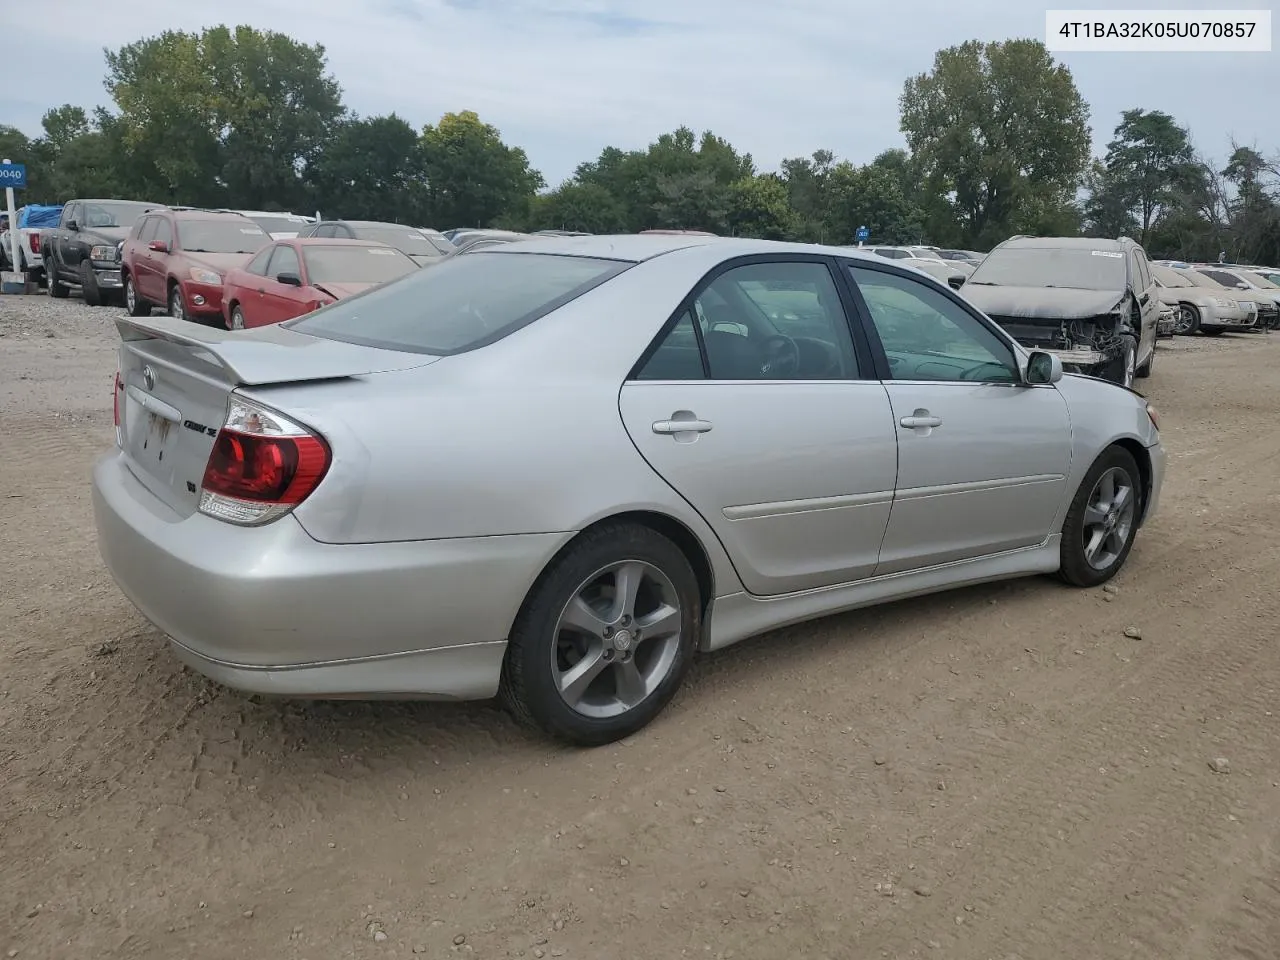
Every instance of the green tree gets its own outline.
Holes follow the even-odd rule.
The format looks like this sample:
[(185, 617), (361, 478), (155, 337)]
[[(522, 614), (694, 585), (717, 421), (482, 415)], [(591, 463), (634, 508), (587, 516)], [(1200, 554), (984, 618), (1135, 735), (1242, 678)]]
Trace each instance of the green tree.
[(820, 149), (808, 157), (785, 158), (781, 164), (781, 178), (787, 192), (789, 203), (796, 215), (796, 228), (797, 238), (809, 242), (824, 242), (828, 203), (827, 184), (836, 158), (830, 150)]
[(847, 245), (854, 243), (857, 227), (866, 225), (873, 242), (895, 244), (921, 242), (920, 210), (902, 194), (895, 173), (875, 164), (857, 167), (847, 162), (837, 163), (829, 173), (827, 187), (827, 204), (824, 220), (828, 243)]
[(555, 190), (535, 198), (530, 219), (531, 229), (557, 229), (582, 231), (592, 233), (614, 233), (626, 230), (626, 213), (621, 202), (605, 187), (597, 183), (569, 180)]
[(237, 204), (248, 206), (291, 205), (303, 199), (299, 173), (315, 156), (328, 131), (343, 114), (339, 86), (326, 71), (324, 47), (301, 44), (284, 34), (221, 26), (194, 33), (171, 31), (105, 53), (108, 69), (105, 85), (119, 110), (126, 146), (148, 175), (148, 191), (154, 198), (206, 205), (222, 204), (234, 197)]
[(91, 124), (84, 108), (69, 104), (47, 110), (42, 119), (43, 141), (54, 158), (71, 142), (91, 132)]
[(307, 167), (305, 175), (313, 200), (307, 209), (318, 207), (326, 217), (376, 220), (425, 224), (427, 219), (427, 188), (421, 139), (413, 126), (395, 114), (370, 118), (350, 118), (337, 125), (321, 149)]
[(1124, 111), (1107, 150), (1105, 162), (1108, 177), (1117, 195), (1133, 213), (1139, 232), (1139, 239), (1145, 246), (1153, 224), (1160, 215), (1176, 204), (1179, 192), (1185, 189), (1196, 174), (1193, 151), (1187, 131), (1177, 125), (1171, 116), (1162, 112), (1134, 109)]
[(443, 229), (460, 226), (487, 226), (505, 214), (521, 218), (527, 217), (535, 191), (545, 185), (541, 174), (532, 168), (523, 149), (506, 145), (495, 127), (482, 122), (474, 111), (444, 115), (437, 125), (424, 127), (421, 141), (429, 204), (433, 225)]
[(785, 240), (794, 238), (796, 226), (796, 216), (789, 203), (786, 185), (775, 173), (740, 178), (728, 186), (727, 225), (733, 235), (773, 240)]
[(947, 197), (959, 229), (959, 239), (967, 245), (1004, 240), (1019, 206), (1038, 198), (1058, 198), (1078, 188), (1089, 154), (1088, 109), (1067, 67), (1055, 62), (1043, 44), (1037, 40), (1017, 39), (992, 43), (969, 42), (937, 52), (932, 71), (907, 80), (900, 101), (902, 130), (924, 177), (927, 191), (935, 197)]

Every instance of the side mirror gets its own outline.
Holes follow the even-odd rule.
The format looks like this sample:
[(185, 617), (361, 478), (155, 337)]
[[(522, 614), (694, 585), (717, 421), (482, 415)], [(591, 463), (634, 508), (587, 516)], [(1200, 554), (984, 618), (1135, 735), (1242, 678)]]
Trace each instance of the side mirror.
[(66, 224), (66, 229), (71, 232), (78, 232), (80, 228), (77, 220), (72, 219)]
[(302, 287), (302, 282), (300, 276), (294, 273), (284, 272), (277, 275), (275, 279), (280, 283), (291, 286), (298, 287)]
[(952, 276), (948, 278), (948, 284), (954, 289), (959, 289), (964, 285), (966, 278), (963, 276)]
[(154, 252), (163, 253), (168, 253), (169, 249), (168, 244), (164, 241), (155, 240), (148, 243), (148, 249)]
[(1040, 351), (1035, 351), (1030, 354), (1027, 365), (1025, 383), (1032, 385), (1053, 384), (1059, 382), (1063, 377), (1064, 373), (1061, 360), (1056, 355)]

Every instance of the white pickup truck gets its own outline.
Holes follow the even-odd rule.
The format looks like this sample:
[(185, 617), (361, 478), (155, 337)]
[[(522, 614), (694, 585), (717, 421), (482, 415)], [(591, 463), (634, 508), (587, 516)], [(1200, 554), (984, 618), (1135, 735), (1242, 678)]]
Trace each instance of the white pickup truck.
[(19, 264), (12, 265), (12, 246), (8, 229), (0, 234), (0, 265), (4, 270), (23, 273), (28, 281), (37, 283), (44, 277), (44, 267), (40, 242), (40, 230), (58, 225), (62, 205), (45, 205), (31, 204), (17, 209), (18, 250)]

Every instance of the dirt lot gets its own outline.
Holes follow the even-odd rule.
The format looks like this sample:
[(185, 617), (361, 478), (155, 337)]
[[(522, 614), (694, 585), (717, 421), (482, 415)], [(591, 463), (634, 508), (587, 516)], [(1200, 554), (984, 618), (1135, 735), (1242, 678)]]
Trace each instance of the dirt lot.
[(969, 590), (822, 621), (745, 644), (704, 661), (671, 711), (631, 742), (590, 752), (567, 751), (525, 736), (490, 705), (262, 703), (210, 684), (181, 667), (116, 589), (97, 557), (87, 483), (91, 461), (112, 442), (113, 309), (6, 297), (0, 309), (0, 779), (0, 952), (19, 958), (386, 958), (390, 957), (741, 958), (1272, 958), (1280, 948), (1280, 437), (1280, 335), (1184, 339), (1163, 347), (1147, 391), (1162, 411), (1171, 466), (1160, 516), (1141, 536), (1115, 593), (1072, 591), (1041, 579)]

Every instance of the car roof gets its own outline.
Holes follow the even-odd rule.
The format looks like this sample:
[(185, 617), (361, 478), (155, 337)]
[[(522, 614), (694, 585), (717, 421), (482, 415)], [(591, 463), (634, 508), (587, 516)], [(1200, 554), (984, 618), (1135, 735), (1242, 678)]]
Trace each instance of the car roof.
[(1120, 251), (1123, 247), (1123, 241), (1118, 239), (1075, 237), (1039, 237), (1022, 236), (1010, 238), (999, 246), (1040, 249), (1092, 249), (1112, 251)]
[(297, 244), (305, 246), (316, 246), (320, 247), (329, 246), (378, 247), (386, 247), (390, 249), (396, 249), (380, 242), (360, 239), (342, 238), (294, 237), (296, 238), (284, 238), (274, 242), (278, 244)]
[(356, 227), (394, 227), (409, 230), (418, 230), (420, 229), (409, 224), (399, 224), (391, 222), (381, 221), (357, 220), (336, 220), (334, 221), (322, 221), (328, 223), (343, 223), (349, 226)]
[(759, 254), (777, 254), (800, 253), (835, 256), (862, 260), (879, 265), (894, 262), (856, 248), (745, 238), (731, 238), (690, 234), (622, 234), (618, 235), (592, 235), (577, 237), (538, 237), (499, 245), (485, 250), (483, 254), (516, 255), (524, 253), (555, 254), (639, 262), (673, 252), (695, 248), (714, 248), (722, 253), (722, 259)]
[(240, 213), (228, 212), (220, 212), (201, 209), (174, 209), (170, 208), (168, 212), (177, 219), (188, 221), (234, 221), (242, 223), (249, 218)]

